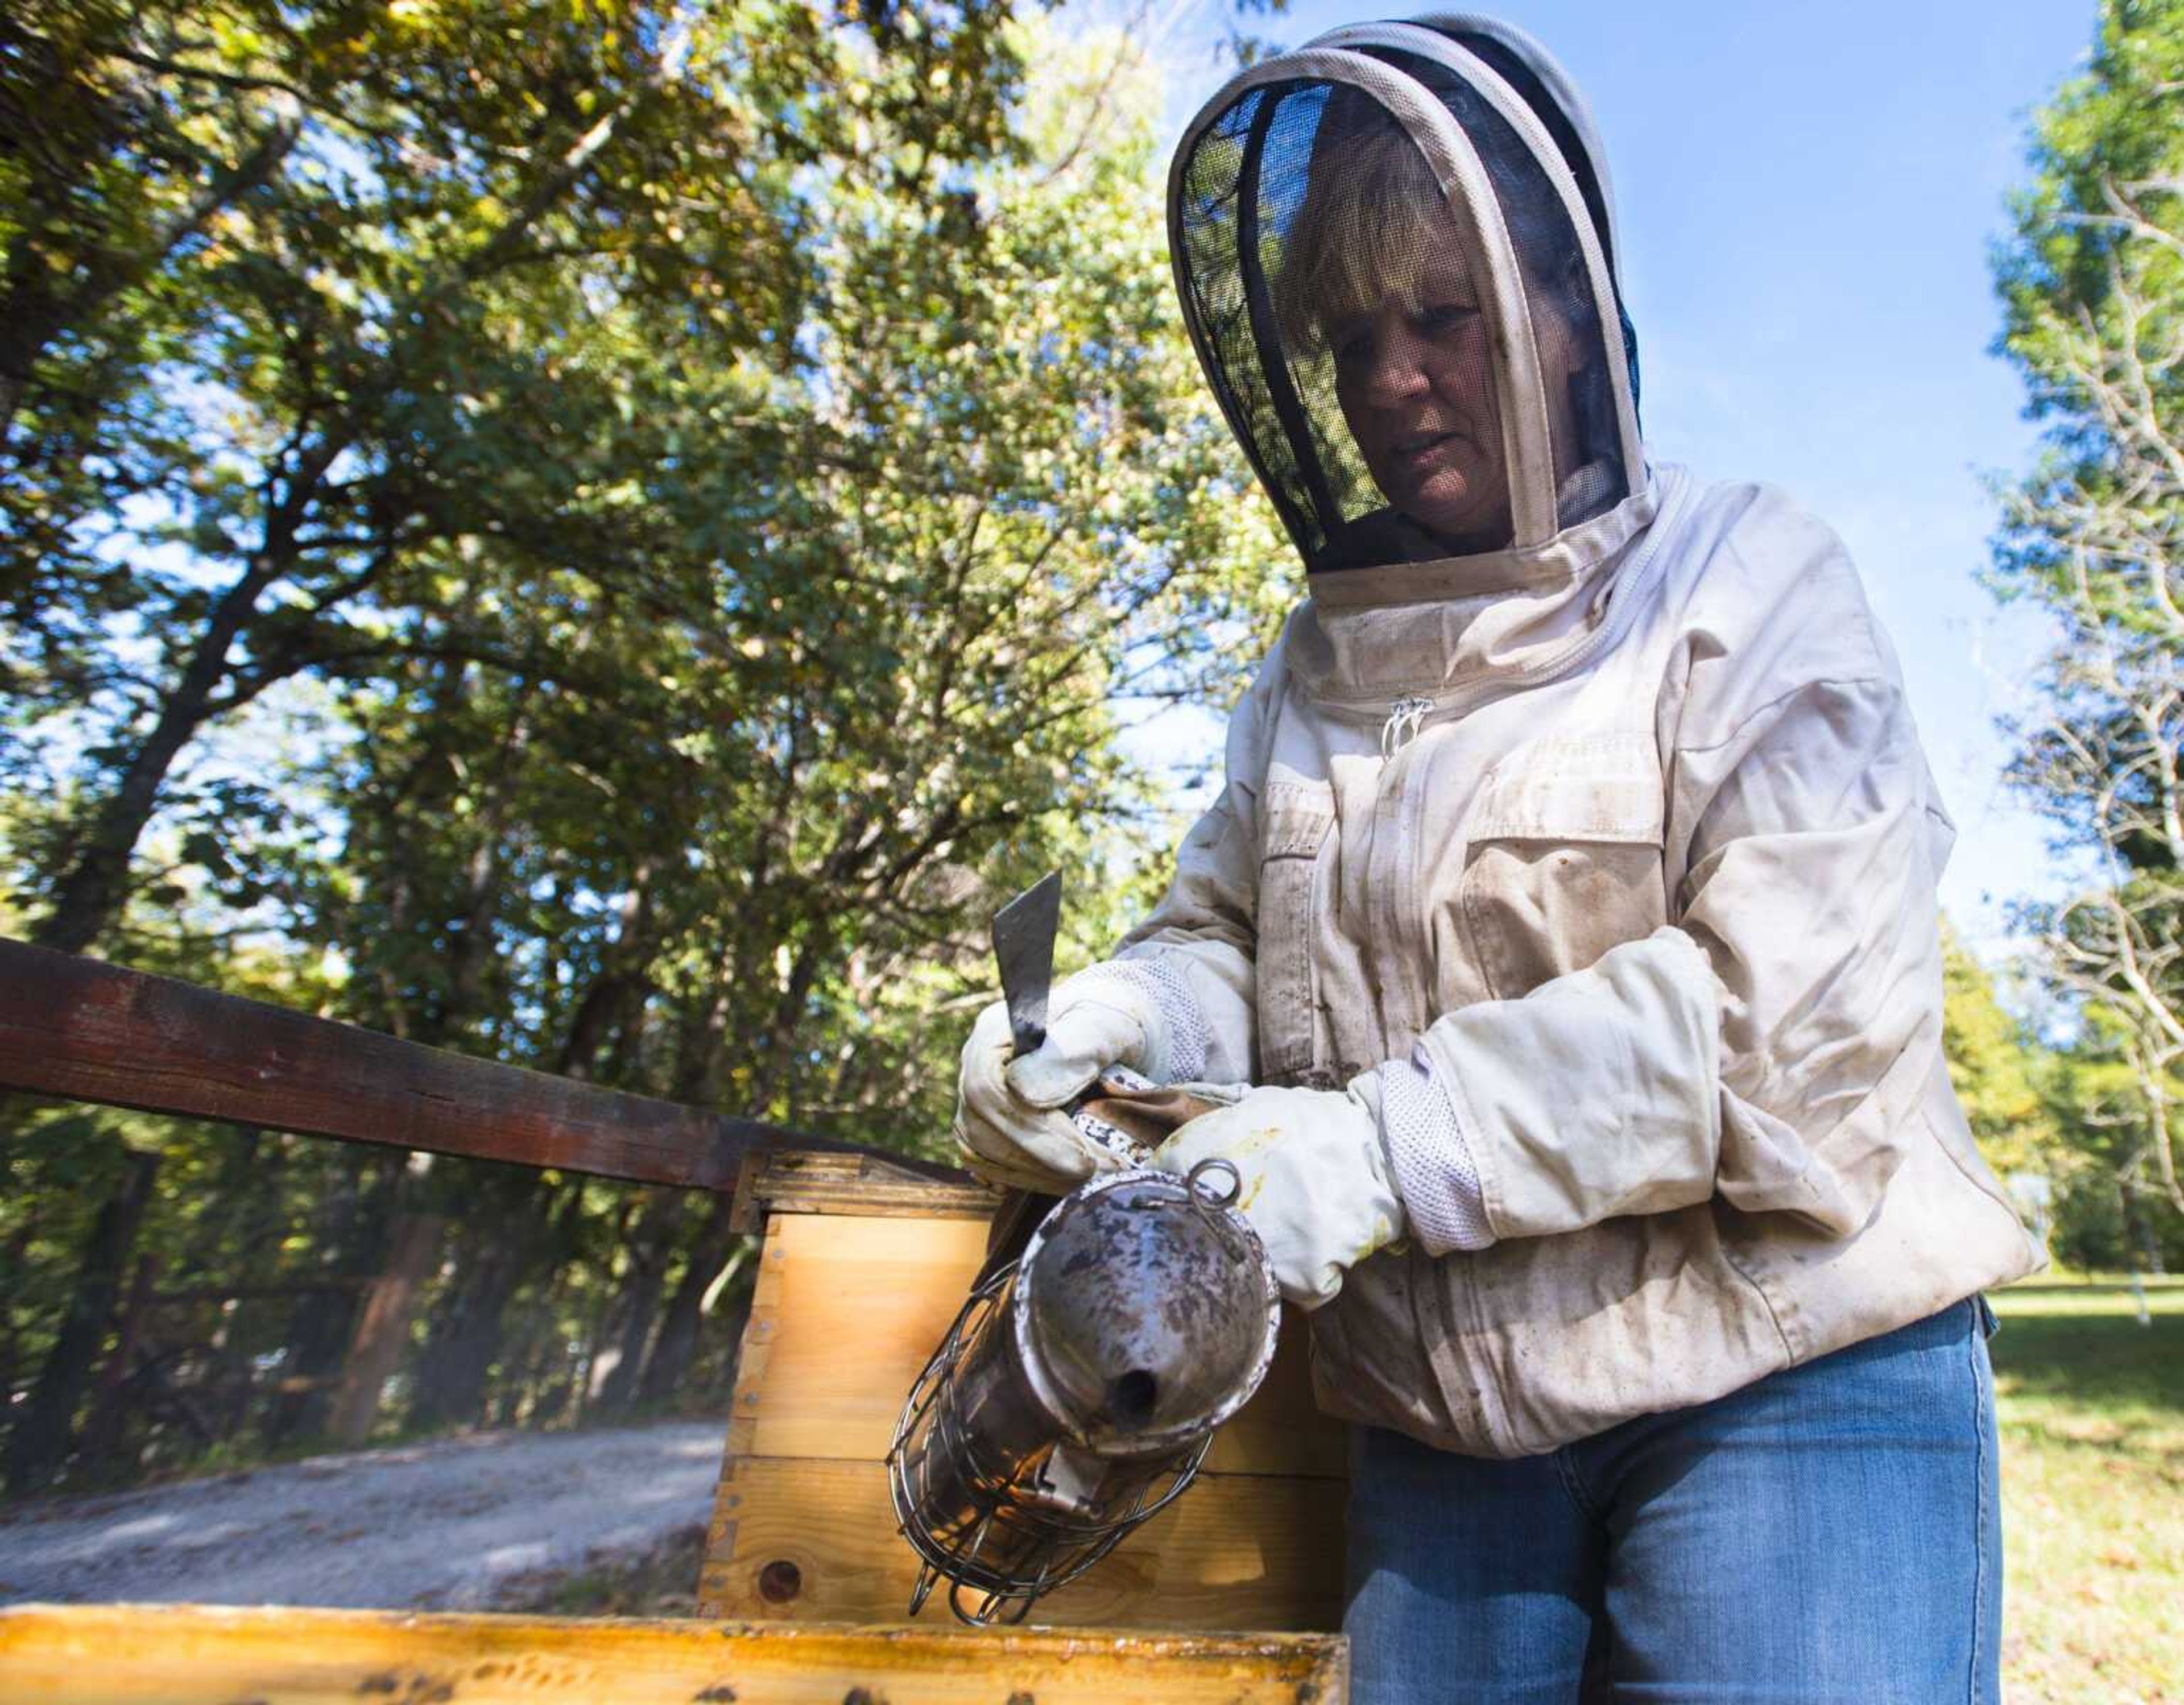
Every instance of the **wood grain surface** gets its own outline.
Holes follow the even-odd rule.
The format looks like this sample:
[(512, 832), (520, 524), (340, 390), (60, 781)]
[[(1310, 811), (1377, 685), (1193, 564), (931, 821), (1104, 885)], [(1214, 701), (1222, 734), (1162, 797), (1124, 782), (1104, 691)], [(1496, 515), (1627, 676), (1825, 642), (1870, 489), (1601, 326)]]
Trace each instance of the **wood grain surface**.
[(14, 1705), (1345, 1705), (1347, 1647), (1340, 1636), (1262, 1635), (1233, 1638), (1106, 1631), (1095, 1636), (1056, 1632), (731, 1624), (386, 1613), (121, 1605), (0, 1609), (0, 1697)]
[(958, 1184), (908, 1175), (896, 1165), (878, 1163), (868, 1156), (834, 1152), (755, 1151), (747, 1156), (737, 1184), (733, 1205), (734, 1229), (746, 1234), (760, 1233), (767, 1213), (839, 1214), (956, 1217), (989, 1222), (1002, 1199), (1002, 1192), (962, 1173)]
[[(699, 1596), (700, 1613), (737, 1618), (892, 1621), (905, 1618), (917, 1560), (896, 1526), (883, 1457), (910, 1387), (955, 1317), (985, 1251), (986, 1226), (969, 1218), (784, 1213), (770, 1217), (745, 1334)], [(1290, 1316), (1267, 1383), (1217, 1439), (1201, 1480), (1078, 1584), (1040, 1602), (1038, 1619), (1059, 1625), (1329, 1630), (1339, 1625), (1343, 1558), (1344, 1431), (1312, 1406), (1302, 1318)], [(938, 1596), (920, 1613), (919, 1625), (946, 1623), (950, 1614)]]
[(965, 1185), (966, 1173), (744, 1119), (432, 1049), (391, 1036), (0, 937), (0, 1088), (312, 1134), (510, 1162), (651, 1184), (733, 1190), (743, 1157), (753, 1150), (789, 1147), (866, 1155), (905, 1176)]
[[(1234, 1630), (1334, 1630), (1340, 1626), (1346, 1482), (1309, 1477), (1206, 1474), (1077, 1582), (1039, 1601), (1032, 1614), (1042, 1624)], [(918, 1567), (916, 1554), (898, 1532), (883, 1463), (755, 1457), (738, 1462), (723, 1485), (700, 1585), (700, 1612), (738, 1619), (854, 1622), (905, 1620)], [(952, 1619), (942, 1586), (918, 1614), (917, 1626), (944, 1626)]]

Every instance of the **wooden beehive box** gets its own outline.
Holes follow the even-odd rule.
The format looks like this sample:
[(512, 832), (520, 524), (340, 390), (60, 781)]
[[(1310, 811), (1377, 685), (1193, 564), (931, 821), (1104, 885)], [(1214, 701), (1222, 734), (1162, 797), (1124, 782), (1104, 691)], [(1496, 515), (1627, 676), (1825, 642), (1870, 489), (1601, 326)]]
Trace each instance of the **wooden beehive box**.
[[(883, 1459), (911, 1385), (952, 1321), (984, 1256), (994, 1194), (906, 1178), (854, 1156), (777, 1153), (753, 1160), (739, 1190), (738, 1211), (765, 1235), (700, 1589), (700, 1613), (754, 1621), (783, 1619), (843, 1624), (904, 1621), (917, 1571), (916, 1555), (897, 1531)], [(1343, 1432), (1311, 1402), (1302, 1321), (1290, 1317), (1263, 1388), (1217, 1439), (1200, 1480), (1079, 1581), (1039, 1602), (1031, 1616), (1040, 1624), (1183, 1630), (1315, 1631), (1340, 1627), (1346, 1484)], [(944, 1591), (936, 1591), (916, 1620), (928, 1626), (950, 1622)]]

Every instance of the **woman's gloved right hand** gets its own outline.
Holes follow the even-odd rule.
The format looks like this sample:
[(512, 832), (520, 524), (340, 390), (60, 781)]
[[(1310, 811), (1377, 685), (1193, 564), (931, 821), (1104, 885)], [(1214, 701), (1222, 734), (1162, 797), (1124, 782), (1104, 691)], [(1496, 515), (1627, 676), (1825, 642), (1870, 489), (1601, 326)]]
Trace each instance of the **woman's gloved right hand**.
[(1171, 1049), (1153, 983), (1126, 963), (1097, 965), (1061, 983), (1050, 998), (1045, 1038), (1037, 1049), (1012, 1061), (1013, 1041), (1006, 1003), (996, 1002), (980, 1012), (962, 1052), (954, 1133), (961, 1157), (968, 1168), (992, 1183), (1050, 1193), (1061, 1193), (1097, 1172), (1115, 1169), (1127, 1162), (1079, 1130), (1069, 1117), (1069, 1107), (1110, 1066), (1125, 1066), (1160, 1084), (1171, 1080)]

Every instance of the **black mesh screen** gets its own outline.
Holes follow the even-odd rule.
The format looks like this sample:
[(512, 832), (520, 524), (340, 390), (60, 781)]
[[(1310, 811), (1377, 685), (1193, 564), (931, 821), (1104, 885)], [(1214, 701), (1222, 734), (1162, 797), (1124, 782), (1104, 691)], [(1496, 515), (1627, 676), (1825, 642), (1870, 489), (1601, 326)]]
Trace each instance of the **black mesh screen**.
[[(1448, 38), (1474, 55), (1501, 77), (1537, 117), (1554, 142), (1583, 198), (1602, 254), (1613, 273), (1615, 265), (1614, 238), (1606, 204), (1606, 196), (1590, 156), (1568, 116), (1524, 60), (1504, 43), (1490, 36), (1462, 30), (1440, 30)], [(1618, 314), (1635, 410), (1639, 388), (1639, 368), (1636, 334), (1618, 292)]]
[[(1483, 332), (1435, 351), (1439, 382), (1386, 378), (1368, 360), (1378, 315), (1393, 340), (1416, 343), (1418, 314), (1448, 305), (1427, 295), (1458, 296), (1475, 308), (1456, 228), (1422, 153), (1378, 103), (1350, 88), (1310, 80), (1252, 89), (1201, 135), (1183, 170), (1178, 214), (1185, 289), (1206, 346), (1212, 379), (1306, 563), (1315, 568), (1438, 557), (1507, 543), (1507, 496), (1490, 342)], [(1474, 486), (1490, 476), (1495, 488), (1481, 517), (1446, 504), (1412, 515), (1401, 506), (1407, 477), (1433, 463), (1436, 432), (1461, 426)]]
[(1524, 59), (1505, 44), (1491, 36), (1456, 30), (1444, 33), (1496, 73), (1526, 104), (1548, 133), (1577, 184), (1603, 253), (1613, 265), (1613, 240), (1602, 191), (1574, 125)]
[(1365, 51), (1424, 84), (1441, 101), (1476, 148), (1495, 189), (1523, 276), (1547, 389), (1559, 527), (1568, 527), (1605, 511), (1628, 495), (1608, 360), (1608, 339), (1603, 335), (1578, 234), (1562, 196), (1527, 142), (1489, 102), (1461, 77), (1432, 61), (1396, 49), (1373, 48)]
[(1183, 174), (1178, 214), (1184, 287), (1204, 345), (1210, 380), (1298, 548), (1310, 563), (1340, 521), (1344, 506), (1319, 447), (1324, 434), (1309, 421), (1280, 342), (1271, 279), (1278, 275), (1283, 234), (1294, 208), (1295, 161), (1308, 152), (1329, 91), (1325, 84), (1297, 81), (1250, 90), (1199, 138)]
[[(1375, 98), (1351, 86), (1299, 79), (1250, 89), (1198, 137), (1178, 176), (1177, 222), (1186, 306), (1199, 329), (1211, 380), (1308, 566), (1321, 569), (1435, 558), (1505, 548), (1512, 534), (1499, 376), (1485, 305), (1487, 286), (1467, 265), (1457, 222), (1417, 145)], [(1474, 139), (1502, 210), (1544, 348), (1560, 524), (1601, 513), (1626, 494), (1604, 348), (1574, 231), (1558, 195), (1520, 136), (1458, 78), (1414, 56), (1382, 50), (1378, 56), (1431, 90)]]

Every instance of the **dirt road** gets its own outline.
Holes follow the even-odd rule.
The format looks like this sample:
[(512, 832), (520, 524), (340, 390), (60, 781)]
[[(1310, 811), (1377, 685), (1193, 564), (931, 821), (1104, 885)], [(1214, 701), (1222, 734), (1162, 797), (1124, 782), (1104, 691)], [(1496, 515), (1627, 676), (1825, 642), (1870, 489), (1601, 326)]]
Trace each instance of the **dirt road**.
[(494, 1434), (333, 1457), (127, 1493), (38, 1502), (0, 1509), (0, 1602), (167, 1601), (369, 1607), (491, 1607), (498, 1585), (528, 1571), (571, 1567), (595, 1550), (642, 1551), (707, 1516), (722, 1443), (718, 1421), (564, 1434)]

